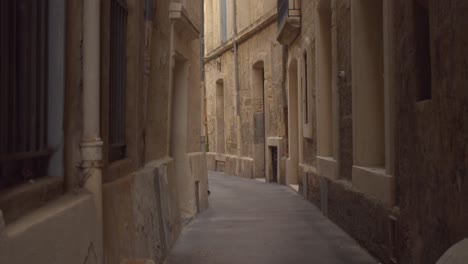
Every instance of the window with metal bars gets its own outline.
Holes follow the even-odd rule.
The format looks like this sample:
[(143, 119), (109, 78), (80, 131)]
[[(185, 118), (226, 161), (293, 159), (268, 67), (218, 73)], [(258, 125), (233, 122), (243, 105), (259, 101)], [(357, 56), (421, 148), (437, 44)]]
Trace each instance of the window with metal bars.
[(415, 37), (416, 51), (415, 51), (418, 80), (417, 91), (417, 101), (423, 101), (432, 99), (432, 86), (431, 63), (431, 47), (430, 24), (428, 4), (428, 0), (414, 0), (414, 9)]
[(289, 17), (300, 17), (301, 15), (301, 0), (277, 0), (278, 23), (278, 29), (282, 28), (286, 21)]
[(126, 155), (126, 67), (126, 40), (127, 20), (128, 12), (126, 0), (111, 0), (110, 27), (110, 78), (109, 101), (109, 160), (114, 161), (123, 159)]
[(47, 8), (47, 0), (16, 0), (14, 1), (0, 1), (0, 190), (38, 177), (45, 176), (51, 151), (47, 146)]

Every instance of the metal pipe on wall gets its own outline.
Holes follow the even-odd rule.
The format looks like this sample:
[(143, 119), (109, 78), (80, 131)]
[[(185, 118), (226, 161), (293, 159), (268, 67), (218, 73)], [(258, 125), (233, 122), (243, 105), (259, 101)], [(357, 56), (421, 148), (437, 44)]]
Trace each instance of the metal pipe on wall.
[(81, 145), (81, 151), (84, 188), (92, 193), (95, 205), (98, 229), (98, 237), (102, 253), (102, 231), (103, 215), (102, 192), (102, 153), (103, 143), (100, 137), (100, 0), (84, 0), (83, 3), (83, 98), (83, 131)]
[(203, 111), (201, 119), (202, 124), (202, 128), (200, 142), (200, 147), (202, 152), (206, 152), (207, 132), (207, 115), (206, 96), (205, 73), (204, 67), (205, 45), (205, 37), (204, 28), (205, 30), (204, 22), (205, 18), (204, 5), (204, 0), (201, 0), (200, 8), (201, 12), (201, 24), (200, 47), (200, 63), (201, 85), (201, 96)]

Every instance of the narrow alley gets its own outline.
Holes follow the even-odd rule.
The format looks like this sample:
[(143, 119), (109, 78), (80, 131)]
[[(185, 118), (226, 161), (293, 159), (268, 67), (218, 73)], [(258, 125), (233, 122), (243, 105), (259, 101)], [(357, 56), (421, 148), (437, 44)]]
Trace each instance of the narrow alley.
[(210, 207), (185, 228), (168, 259), (167, 264), (274, 264), (297, 263), (342, 264), (376, 264), (379, 263), (367, 254), (356, 242), (324, 216), (317, 208), (305, 200), (289, 187), (267, 183), (257, 180), (228, 176), (223, 173), (215, 172), (209, 172), (209, 178), (211, 194), (209, 199)]
[(389, 264), (468, 264), (468, 0), (0, 0), (0, 264)]

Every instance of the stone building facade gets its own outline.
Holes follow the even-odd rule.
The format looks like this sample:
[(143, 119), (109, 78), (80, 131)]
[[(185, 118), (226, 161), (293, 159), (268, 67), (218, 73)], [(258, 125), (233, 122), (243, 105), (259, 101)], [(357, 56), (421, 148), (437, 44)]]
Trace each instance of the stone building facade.
[[(205, 49), (206, 123), (208, 156), (208, 168), (222, 170), (229, 174), (252, 178), (264, 178), (266, 173), (272, 174), (272, 155), (279, 155), (283, 150), (285, 133), (284, 118), (285, 89), (277, 89), (283, 86), (283, 47), (276, 41), (277, 23), (276, 1), (210, 1), (205, 1)], [(275, 173), (284, 167), (275, 161)]]
[(126, 263), (134, 259), (146, 259), (161, 264), (186, 222), (208, 207), (206, 159), (203, 138), (203, 90), (201, 85), (200, 36), (203, 4), (198, 0), (72, 0), (68, 1), (42, 0), (38, 1), (2, 1), (1, 6), (1, 54), (0, 175), (0, 263)]
[[(205, 5), (205, 34), (213, 43), (207, 43), (205, 61), (208, 152), (208, 168), (250, 178), (264, 178), (268, 181), (291, 185), (298, 184), (300, 193), (384, 263), (435, 263), (447, 249), (468, 236), (466, 207), (468, 154), (467, 137), (468, 128), (467, 51), (463, 47), (468, 39), (463, 30), (468, 21), (464, 14), (468, 7), (464, 1), (400, 0), (312, 0), (256, 1), (247, 5), (244, 1), (222, 1), (208, 1)], [(257, 89), (263, 85), (263, 99)]]

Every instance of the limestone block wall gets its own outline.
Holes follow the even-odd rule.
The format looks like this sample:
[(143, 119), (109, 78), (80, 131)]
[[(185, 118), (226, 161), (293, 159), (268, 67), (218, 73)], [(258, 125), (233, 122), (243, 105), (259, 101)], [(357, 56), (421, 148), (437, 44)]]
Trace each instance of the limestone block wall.
[(104, 230), (105, 238), (104, 242), (106, 255), (106, 263), (118, 263), (122, 260), (136, 258), (151, 259), (158, 263), (162, 262), (176, 240), (181, 230), (181, 221), (179, 207), (178, 185), (174, 173), (174, 163), (170, 158), (153, 162), (144, 168), (116, 181), (105, 185), (104, 190), (104, 213), (105, 217)]
[[(295, 133), (299, 136), (299, 163), (303, 168), (299, 170), (303, 171), (304, 167), (311, 166), (316, 167), (317, 141), (317, 113), (316, 109), (317, 105), (317, 75), (316, 54), (315, 19), (316, 21), (315, 11), (318, 5), (317, 1), (303, 1), (301, 4), (303, 15), (301, 19), (302, 24), (301, 29), (301, 33), (297, 39), (288, 47), (288, 64), (296, 63), (298, 76), (287, 75), (288, 80), (295, 78), (297, 79), (298, 102), (294, 105), (288, 105), (288, 107), (298, 107), (302, 110), (299, 113), (298, 127), (293, 129), (292, 127), (288, 127), (288, 134)], [(308, 122), (305, 121), (305, 103), (308, 102), (309, 118)], [(305, 73), (305, 54), (307, 54), (307, 76)], [(306, 136), (304, 132), (308, 125), (311, 134)], [(287, 87), (288, 95), (294, 87)], [(298, 177), (299, 184), (303, 177)], [(307, 77), (307, 88), (305, 84), (306, 80)], [(306, 93), (305, 89), (307, 89), (307, 99)]]
[(0, 227), (0, 263), (83, 263), (92, 264), (102, 263), (103, 259), (100, 237), (98, 234), (101, 232), (96, 224), (96, 217), (94, 204), (92, 195), (84, 192), (82, 193), (72, 193), (64, 196), (55, 201), (50, 203), (36, 211), (5, 227)]
[(216, 105), (216, 86), (217, 82), (223, 81), (224, 103), (224, 113), (225, 127), (224, 131), (225, 145), (225, 154), (230, 155), (238, 155), (238, 136), (236, 106), (236, 94), (234, 68), (234, 52), (228, 51), (217, 59), (208, 61), (205, 65), (205, 80), (206, 90), (208, 127), (207, 134), (209, 150), (211, 152), (216, 152), (217, 147), (216, 136), (216, 120), (217, 116)]
[[(205, 63), (207, 111), (207, 125), (208, 147), (211, 154), (210, 169), (215, 169), (219, 158), (224, 165), (224, 171), (233, 175), (240, 175), (246, 177), (265, 177), (266, 170), (269, 164), (257, 164), (260, 160), (267, 161), (268, 149), (267, 142), (269, 138), (285, 137), (284, 110), (283, 70), (282, 66), (283, 54), (282, 47), (276, 40), (276, 33), (277, 27), (275, 23), (271, 23), (243, 41), (238, 46), (238, 51), (239, 91), (236, 90), (235, 67), (235, 52), (231, 49), (219, 54), (219, 56), (208, 59)], [(216, 89), (223, 88), (224, 106), (224, 134), (220, 136), (221, 131), (217, 125), (217, 100)], [(217, 153), (218, 144), (225, 144), (225, 153)], [(224, 137), (226, 141), (222, 143), (217, 141), (217, 137)], [(255, 118), (256, 113), (262, 113), (262, 119)], [(256, 140), (262, 142), (255, 151)], [(263, 133), (259, 134), (260, 125), (264, 128)], [(253, 172), (257, 167), (257, 173)], [(225, 155), (220, 158), (219, 154)]]
[(176, 240), (186, 220), (192, 218), (208, 207), (207, 189), (208, 185), (206, 156), (202, 144), (203, 91), (201, 83), (200, 46), (201, 10), (200, 1), (153, 0), (153, 20), (145, 16), (145, 1), (128, 0), (127, 41), (125, 59), (126, 67), (126, 153), (123, 159), (111, 162), (108, 157), (109, 137), (110, 45), (110, 0), (102, 0), (100, 12), (100, 112), (100, 136), (104, 142), (102, 163), (103, 195), (103, 231), (94, 203), (94, 197), (82, 190), (87, 176), (82, 173), (80, 148), (82, 128), (83, 65), (83, 1), (71, 0), (66, 5), (65, 26), (65, 68), (63, 125), (64, 143), (63, 172), (64, 183), (61, 178), (52, 179), (46, 177), (29, 186), (12, 187), (12, 192), (12, 208), (17, 207), (19, 214), (4, 216), (0, 209), (0, 263), (119, 263), (125, 259), (150, 259), (156, 263), (161, 263)]
[[(446, 250), (459, 241), (468, 236), (466, 225), (468, 218), (466, 208), (468, 200), (467, 184), (468, 152), (467, 138), (468, 128), (468, 117), (467, 112), (468, 92), (466, 88), (468, 84), (467, 72), (468, 52), (465, 45), (468, 41), (466, 31), (468, 3), (461, 1), (428, 1), (428, 13), (430, 21), (428, 28), (430, 63), (421, 64), (421, 55), (412, 51), (421, 49), (421, 35), (414, 30), (421, 29), (420, 18), (412, 11), (415, 7), (409, 2), (400, 0), (395, 2), (395, 10), (405, 10), (395, 17), (396, 35), (400, 37), (395, 39), (396, 61), (395, 87), (398, 105), (396, 151), (397, 169), (396, 167), (398, 201), (401, 211), (398, 234), (401, 239), (398, 247), (401, 263), (435, 263)], [(424, 89), (432, 95), (421, 98), (421, 93)], [(424, 70), (431, 72), (429, 76), (421, 74)]]
[[(303, 137), (299, 152), (299, 182), (306, 198), (320, 207), (325, 214), (349, 233), (363, 246), (385, 263), (435, 263), (448, 248), (467, 236), (465, 225), (467, 215), (463, 210), (466, 199), (465, 174), (467, 146), (463, 143), (467, 129), (466, 100), (466, 62), (468, 55), (463, 46), (467, 35), (462, 33), (465, 22), (462, 12), (467, 9), (467, 5), (458, 1), (440, 3), (420, 1), (392, 1), (372, 2), (348, 0), (303, 1), (301, 34), (288, 49), (289, 61), (300, 61), (304, 47), (309, 45), (316, 55), (311, 64), (314, 69), (308, 71), (313, 84), (310, 106), (315, 111), (313, 115), (326, 115), (320, 105), (323, 98), (323, 69), (326, 65), (322, 52), (331, 52), (331, 72), (332, 106), (331, 110), (333, 143), (332, 156), (323, 158), (321, 132), (325, 123), (317, 119), (312, 121), (313, 131), (318, 131), (309, 138), (305, 129), (299, 129), (299, 136)], [(361, 129), (371, 124), (372, 118), (361, 113), (355, 104), (363, 104), (358, 86), (367, 85), (370, 78), (360, 75), (373, 73), (363, 70), (364, 63), (375, 63), (379, 71), (375, 80), (385, 77), (379, 86), (383, 94), (374, 96), (375, 102), (381, 100), (383, 114), (379, 119), (379, 129), (386, 131), (372, 148), (379, 155), (368, 159), (363, 156), (363, 142), (355, 139), (364, 135), (374, 136), (375, 129)], [(364, 58), (356, 56), (362, 44), (359, 35), (377, 31), (380, 40), (371, 44), (381, 49), (366, 62), (358, 62)], [(329, 7), (331, 43), (328, 51), (323, 46), (324, 7)], [(372, 163), (378, 168), (364, 176), (356, 172), (356, 166), (362, 163)], [(371, 18), (379, 20), (374, 24), (382, 24), (382, 29), (374, 29), (367, 24), (360, 24), (359, 18)], [(378, 18), (370, 9), (383, 14)], [(299, 62), (298, 71), (304, 70)], [(358, 130), (360, 135), (352, 134)], [(300, 114), (304, 117), (304, 108)], [(443, 206), (449, 203), (453, 206)]]
[(272, 0), (259, 1), (237, 0), (237, 27), (239, 32), (243, 30), (251, 25), (256, 21), (273, 9), (276, 9), (276, 1)]
[[(253, 1), (247, 0), (226, 0), (226, 4), (227, 8), (226, 13), (226, 19), (227, 39), (230, 39), (236, 35), (235, 29), (237, 29), (237, 33), (241, 32), (253, 25), (260, 19), (273, 11), (276, 12), (276, 0)], [(223, 45), (221, 39), (220, 0), (206, 0), (204, 4), (205, 16), (205, 38), (206, 42), (205, 51), (207, 54)]]
[[(302, 1), (301, 35), (288, 47), (288, 61), (297, 63), (299, 74), (299, 103), (308, 100), (309, 121), (305, 120), (306, 107), (300, 107), (298, 132), (300, 138), (297, 180), (304, 196), (319, 207), (326, 215), (350, 234), (373, 254), (386, 263), (390, 261), (390, 217), (392, 208), (373, 197), (366, 195), (352, 184), (353, 149), (352, 96), (351, 25), (351, 1), (347, 0)], [(304, 84), (306, 67), (304, 53), (307, 53), (307, 92)], [(294, 130), (290, 127), (288, 133)], [(288, 74), (287, 78), (293, 77)], [(327, 66), (328, 72), (324, 70)]]
[[(186, 220), (194, 217), (208, 206), (207, 193), (208, 184), (207, 180), (206, 159), (200, 144), (202, 132), (202, 87), (200, 81), (200, 49), (199, 32), (201, 24), (200, 1), (186, 1), (154, 0), (152, 20), (145, 20), (145, 7), (143, 1), (129, 1), (129, 21), (127, 27), (128, 44), (127, 57), (127, 112), (127, 133), (129, 154), (126, 159), (109, 164), (105, 162), (104, 209), (104, 231), (105, 263), (118, 263), (125, 259), (150, 259), (157, 263), (162, 262), (176, 240)], [(107, 118), (104, 114), (103, 123), (107, 123)], [(104, 82), (104, 89), (109, 84)]]

